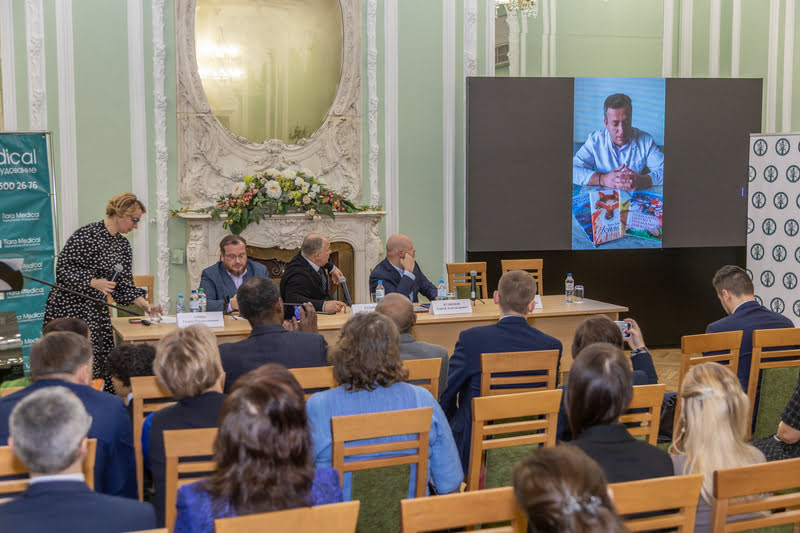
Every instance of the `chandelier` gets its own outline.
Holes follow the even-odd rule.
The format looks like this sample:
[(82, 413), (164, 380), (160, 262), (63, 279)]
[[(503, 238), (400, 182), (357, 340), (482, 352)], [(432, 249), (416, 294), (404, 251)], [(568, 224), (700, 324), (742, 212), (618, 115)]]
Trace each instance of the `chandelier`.
[(538, 14), (538, 9), (536, 0), (495, 0), (496, 15), (500, 6), (505, 7), (507, 14), (520, 14), (529, 17), (536, 17)]

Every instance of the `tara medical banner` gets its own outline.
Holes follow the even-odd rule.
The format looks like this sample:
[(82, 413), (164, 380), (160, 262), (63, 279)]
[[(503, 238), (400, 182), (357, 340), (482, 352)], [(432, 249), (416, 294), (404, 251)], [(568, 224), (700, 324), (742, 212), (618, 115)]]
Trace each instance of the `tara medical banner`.
[(756, 299), (772, 310), (790, 318), (796, 326), (800, 323), (800, 291), (797, 284), (800, 279), (800, 178), (800, 134), (757, 134), (750, 137), (749, 197), (747, 228), (747, 269), (754, 282)]
[[(29, 133), (0, 133), (0, 259), (22, 259), (21, 273), (52, 283), (56, 282), (54, 274), (55, 234), (49, 132)], [(45, 303), (50, 287), (25, 279), (22, 291), (0, 293), (0, 311), (12, 311), (16, 313), (22, 341), (26, 373), (28, 370), (28, 350), (40, 335), (44, 314)]]

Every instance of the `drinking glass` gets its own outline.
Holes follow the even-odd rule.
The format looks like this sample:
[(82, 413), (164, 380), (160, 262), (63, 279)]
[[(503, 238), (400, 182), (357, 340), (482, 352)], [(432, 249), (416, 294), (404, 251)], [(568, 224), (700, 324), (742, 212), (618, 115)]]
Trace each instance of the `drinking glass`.
[(576, 285), (575, 288), (575, 297), (574, 299), (575, 303), (583, 303), (584, 297), (584, 286), (582, 285)]

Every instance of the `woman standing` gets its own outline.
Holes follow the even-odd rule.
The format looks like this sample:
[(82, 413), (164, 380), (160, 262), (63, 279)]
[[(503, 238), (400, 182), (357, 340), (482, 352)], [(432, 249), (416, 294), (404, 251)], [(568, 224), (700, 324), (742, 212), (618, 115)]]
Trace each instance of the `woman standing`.
[[(149, 314), (152, 308), (144, 296), (144, 291), (134, 286), (132, 276), (132, 255), (130, 243), (123, 235), (136, 228), (146, 210), (144, 204), (131, 193), (120, 193), (111, 198), (106, 207), (106, 218), (102, 221), (88, 224), (75, 231), (70, 237), (58, 256), (56, 272), (56, 284), (103, 301), (109, 293), (115, 301), (123, 305), (136, 304)], [(90, 328), (94, 354), (93, 365), (93, 377), (105, 379), (105, 390), (113, 393), (113, 386), (109, 377), (105, 375), (106, 356), (115, 345), (108, 306), (95, 303), (65, 291), (52, 288), (46, 303), (44, 323), (60, 317), (74, 317), (83, 319)]]

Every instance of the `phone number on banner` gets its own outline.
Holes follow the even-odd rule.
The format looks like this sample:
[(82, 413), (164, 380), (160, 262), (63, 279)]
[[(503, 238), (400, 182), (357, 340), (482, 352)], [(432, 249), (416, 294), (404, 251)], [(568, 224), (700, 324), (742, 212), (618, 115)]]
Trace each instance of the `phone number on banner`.
[(0, 191), (21, 190), (29, 190), (38, 189), (39, 186), (37, 182), (33, 181), (17, 181), (15, 182), (0, 182)]

